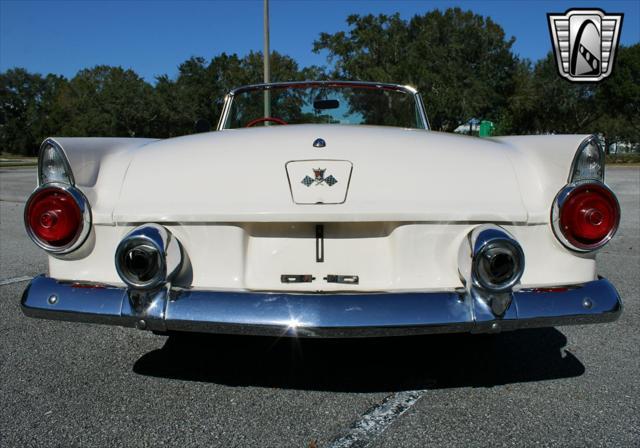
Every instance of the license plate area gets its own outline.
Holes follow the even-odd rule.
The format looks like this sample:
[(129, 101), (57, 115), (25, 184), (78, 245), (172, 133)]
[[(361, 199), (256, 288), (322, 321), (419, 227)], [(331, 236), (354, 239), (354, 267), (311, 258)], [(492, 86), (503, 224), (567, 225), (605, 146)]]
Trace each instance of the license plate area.
[(388, 231), (383, 223), (255, 223), (246, 229), (248, 234), (245, 263), (245, 281), (248, 289), (265, 290), (333, 291), (349, 291), (355, 288), (379, 289), (388, 287), (391, 281), (392, 270), (392, 250)]
[[(359, 282), (359, 276), (355, 275), (336, 275), (332, 274), (326, 276), (321, 279), (328, 283), (342, 284), (357, 285)], [(311, 283), (317, 280), (316, 277), (309, 274), (282, 274), (281, 277), (281, 283), (287, 284), (296, 283)]]

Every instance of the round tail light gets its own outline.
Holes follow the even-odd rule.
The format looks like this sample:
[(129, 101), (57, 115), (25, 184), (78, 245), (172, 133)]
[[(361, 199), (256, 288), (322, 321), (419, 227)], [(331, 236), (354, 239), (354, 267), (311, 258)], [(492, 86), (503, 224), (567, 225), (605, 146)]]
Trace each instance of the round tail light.
[(585, 251), (591, 251), (599, 248), (606, 244), (613, 236), (617, 230), (620, 219), (620, 208), (616, 197), (612, 191), (600, 182), (590, 182), (567, 186), (560, 192), (556, 200), (552, 214), (553, 227), (557, 237), (566, 246), (574, 250)]
[(90, 225), (90, 214), (88, 204), (81, 192), (70, 186), (59, 186), (50, 184), (39, 188), (31, 195), (26, 205), (24, 218), (27, 231), (32, 240), (38, 245), (49, 252), (58, 253), (70, 252), (79, 246), (87, 236)]

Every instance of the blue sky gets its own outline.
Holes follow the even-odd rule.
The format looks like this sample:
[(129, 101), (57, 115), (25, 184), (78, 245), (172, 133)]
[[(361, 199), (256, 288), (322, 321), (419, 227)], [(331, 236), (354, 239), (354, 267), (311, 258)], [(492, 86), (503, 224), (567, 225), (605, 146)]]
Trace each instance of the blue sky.
[[(262, 49), (262, 1), (154, 1), (54, 1), (0, 0), (0, 72), (12, 67), (24, 67), (33, 72), (62, 74), (70, 78), (80, 69), (100, 64), (117, 65), (133, 69), (150, 82), (160, 74), (175, 76), (179, 64), (191, 56), (203, 56), (208, 59), (222, 52), (244, 54)], [(546, 20), (546, 12), (563, 12), (570, 7), (599, 7), (608, 12), (621, 12), (625, 14), (621, 42), (627, 45), (640, 42), (640, 1), (507, 1), (286, 1), (270, 0), (272, 49), (291, 56), (302, 65), (326, 65), (326, 54), (313, 54), (310, 48), (321, 31), (334, 32), (347, 29), (345, 19), (350, 14), (387, 13), (399, 12), (404, 19), (433, 9), (457, 6), (491, 17), (503, 27), (508, 35), (516, 38), (514, 49), (517, 54), (536, 61), (551, 49)]]

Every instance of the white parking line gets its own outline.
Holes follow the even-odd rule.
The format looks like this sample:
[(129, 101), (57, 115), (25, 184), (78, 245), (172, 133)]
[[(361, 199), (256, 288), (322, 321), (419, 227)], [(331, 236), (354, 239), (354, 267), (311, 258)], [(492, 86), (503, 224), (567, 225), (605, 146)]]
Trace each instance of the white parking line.
[(427, 391), (423, 390), (416, 390), (414, 391), (406, 391), (395, 393), (385, 398), (382, 402), (371, 409), (361, 416), (361, 418), (354, 422), (349, 430), (343, 435), (333, 440), (328, 446), (328, 448), (364, 448), (389, 427), (391, 423), (414, 405), (422, 396)]
[(18, 277), (6, 279), (4, 280), (0, 280), (0, 286), (7, 285), (15, 283), (28, 281), (32, 279), (34, 277), (30, 276), (21, 276), (23, 277)]
[(13, 197), (0, 197), (0, 202), (16, 203), (21, 204), (25, 203), (26, 201), (26, 199), (25, 198)]

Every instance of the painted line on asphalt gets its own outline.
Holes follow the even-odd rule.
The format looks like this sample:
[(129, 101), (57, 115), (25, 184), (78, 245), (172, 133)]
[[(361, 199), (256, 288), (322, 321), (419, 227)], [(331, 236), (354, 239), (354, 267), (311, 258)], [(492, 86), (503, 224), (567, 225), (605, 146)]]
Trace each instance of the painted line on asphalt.
[(26, 200), (24, 197), (20, 197), (14, 196), (13, 197), (9, 196), (4, 196), (6, 197), (0, 197), (0, 202), (18, 203), (21, 204), (26, 202)]
[(34, 277), (30, 276), (21, 276), (23, 277), (18, 277), (6, 279), (4, 280), (0, 280), (0, 286), (8, 285), (10, 284), (28, 281), (32, 279)]
[(380, 403), (369, 410), (353, 423), (347, 432), (333, 440), (328, 446), (328, 448), (363, 448), (367, 446), (382, 433), (399, 417), (414, 405), (424, 394), (427, 390), (415, 390), (395, 393), (387, 397)]

